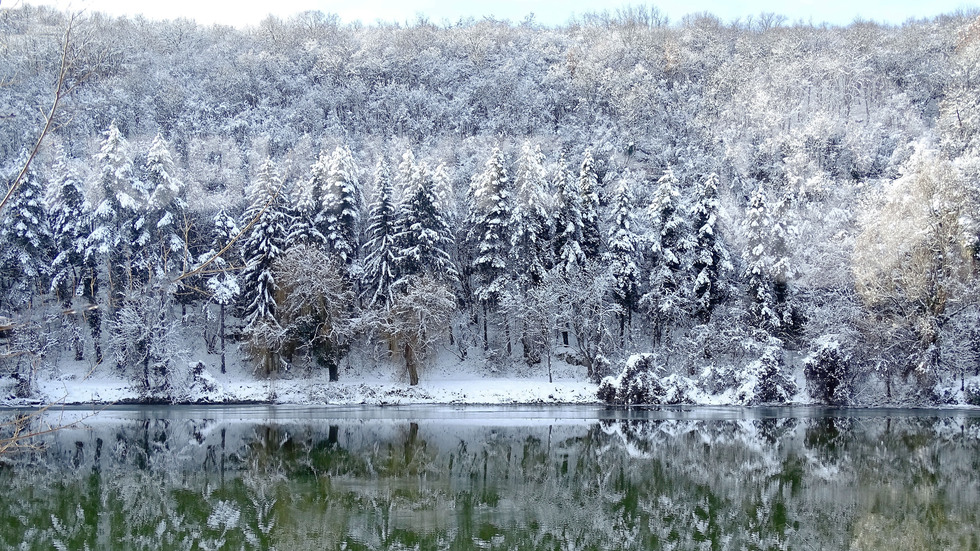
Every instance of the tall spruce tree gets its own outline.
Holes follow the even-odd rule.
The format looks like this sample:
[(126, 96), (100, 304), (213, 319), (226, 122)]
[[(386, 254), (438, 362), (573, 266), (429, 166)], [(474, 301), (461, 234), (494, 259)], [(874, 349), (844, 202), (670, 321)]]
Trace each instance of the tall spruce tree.
[(65, 309), (70, 308), (73, 299), (87, 274), (84, 255), (85, 251), (85, 240), (91, 231), (91, 222), (78, 175), (68, 166), (63, 152), (59, 151), (56, 163), (53, 169), (53, 177), (49, 185), (49, 197), (46, 202), (50, 216), (55, 257), (52, 261), (52, 289)]
[(396, 286), (407, 284), (407, 278), (418, 275), (427, 275), (435, 280), (450, 283), (454, 283), (458, 275), (452, 262), (450, 254), (453, 242), (452, 234), (443, 212), (443, 206), (435, 193), (436, 186), (431, 169), (424, 163), (417, 163), (414, 167), (406, 194), (397, 212), (397, 232), (395, 236), (398, 281)]
[(277, 326), (275, 293), (278, 287), (274, 276), (273, 263), (283, 252), (285, 233), (285, 218), (279, 196), (282, 186), (282, 180), (273, 161), (267, 159), (260, 167), (249, 189), (249, 205), (243, 216), (242, 225), (254, 222), (242, 245), (242, 253), (246, 263), (241, 276), (241, 291), (242, 317), (248, 327), (255, 327), (261, 323)]
[(642, 300), (651, 316), (654, 328), (654, 341), (659, 344), (667, 331), (687, 310), (687, 298), (683, 282), (682, 264), (689, 247), (685, 221), (681, 214), (680, 204), (679, 183), (673, 171), (669, 168), (658, 181), (653, 201), (648, 210), (655, 231), (651, 237), (651, 249), (652, 265), (650, 270), (649, 287)]
[(595, 166), (595, 161), (590, 150), (587, 150), (580, 168), (579, 179), (579, 185), (581, 196), (581, 207), (582, 235), (581, 248), (587, 258), (598, 258), (601, 249), (600, 208), (600, 199), (598, 193), (599, 182)]
[(510, 223), (511, 235), (509, 255), (515, 266), (520, 266), (520, 270), (515, 273), (515, 277), (523, 289), (540, 284), (546, 272), (553, 263), (550, 249), (551, 223), (548, 200), (546, 194), (546, 172), (544, 166), (544, 157), (539, 147), (533, 146), (527, 140), (523, 146), (515, 174), (515, 189)]
[(11, 281), (18, 281), (22, 284), (23, 298), (27, 301), (32, 301), (34, 297), (47, 292), (50, 284), (51, 270), (51, 261), (54, 256), (54, 245), (47, 210), (44, 204), (44, 184), (41, 177), (31, 168), (23, 177), (3, 215), (3, 222), (0, 237), (3, 241), (5, 252), (3, 262), (4, 277)]
[(628, 326), (632, 324), (632, 313), (639, 305), (639, 249), (640, 237), (636, 234), (634, 217), (635, 201), (630, 178), (623, 178), (613, 202), (613, 209), (608, 234), (608, 249), (606, 256), (610, 264), (613, 278), (613, 292), (615, 300), (620, 309), (619, 316), (620, 336), (624, 337)]
[(183, 183), (177, 176), (169, 145), (159, 133), (153, 141), (147, 156), (144, 173), (144, 185), (148, 195), (146, 214), (147, 233), (152, 243), (146, 252), (146, 262), (156, 263), (163, 271), (186, 271), (193, 261), (188, 255), (188, 247), (185, 241), (186, 206)]
[(85, 238), (91, 230), (90, 217), (77, 174), (69, 167), (63, 150), (60, 146), (56, 148), (56, 160), (49, 183), (45, 202), (51, 225), (54, 257), (51, 264), (51, 289), (64, 312), (62, 326), (71, 343), (77, 362), (83, 359), (84, 351), (79, 320), (88, 314), (83, 304), (74, 304), (91, 277), (91, 267), (86, 265), (84, 258)]
[(583, 237), (582, 204), (582, 199), (579, 186), (579, 181), (574, 178), (568, 169), (564, 154), (560, 154), (555, 170), (553, 185), (556, 194), (553, 224), (554, 229), (553, 248), (555, 256), (555, 263), (563, 273), (568, 274), (583, 266), (586, 259), (582, 244)]
[(331, 155), (328, 167), (327, 186), (323, 189), (322, 202), (322, 209), (319, 215), (322, 220), (317, 225), (322, 228), (329, 250), (338, 256), (342, 263), (349, 266), (358, 257), (358, 235), (362, 200), (360, 186), (357, 175), (357, 169), (350, 149), (338, 147)]
[(290, 205), (290, 218), (287, 236), (285, 241), (287, 250), (302, 245), (317, 247), (322, 247), (326, 245), (326, 239), (316, 221), (320, 218), (325, 227), (326, 219), (321, 216), (322, 204), (322, 191), (327, 187), (330, 157), (326, 152), (322, 151), (310, 169), (310, 177), (296, 182), (291, 192)]
[(136, 229), (139, 225), (137, 215), (146, 201), (141, 189), (136, 183), (133, 164), (128, 142), (113, 121), (106, 131), (99, 152), (95, 157), (99, 167), (98, 182), (101, 200), (93, 212), (93, 230), (86, 245), (86, 260), (98, 266), (105, 266), (108, 285), (108, 312), (112, 317), (121, 303), (122, 291), (129, 286), (133, 245), (137, 240)]
[(497, 306), (506, 289), (509, 276), (508, 269), (508, 256), (510, 245), (511, 191), (503, 154), (499, 148), (495, 146), (481, 173), (472, 180), (469, 221), (471, 246), (475, 248), (476, 256), (472, 265), (475, 281), (474, 293), (483, 310), (483, 344), (485, 350), (489, 348), (488, 319), (489, 312)]
[(485, 165), (483, 171), (474, 178), (472, 188), (472, 200), (470, 216), (471, 240), (477, 251), (473, 266), (478, 281), (476, 292), (477, 299), (488, 306), (495, 306), (506, 285), (511, 232), (509, 226), (512, 212), (510, 182), (507, 173), (503, 154), (499, 148), (495, 147)]
[(744, 230), (747, 237), (745, 277), (747, 281), (747, 289), (749, 297), (749, 310), (757, 327), (771, 333), (775, 332), (782, 323), (772, 282), (767, 251), (769, 240), (771, 220), (766, 199), (761, 186), (751, 193), (743, 224)]
[(388, 306), (394, 302), (394, 288), (398, 275), (398, 258), (396, 246), (397, 223), (392, 181), (389, 167), (386, 159), (382, 158), (378, 162), (375, 172), (375, 184), (376, 196), (369, 209), (369, 216), (367, 232), (367, 240), (364, 246), (365, 259), (363, 281), (364, 296), (369, 306)]
[(719, 201), (717, 194), (718, 175), (712, 174), (697, 185), (689, 214), (694, 234), (692, 251), (693, 255), (691, 288), (692, 308), (695, 319), (704, 324), (709, 322), (714, 308), (724, 300), (726, 294), (723, 285), (723, 277), (732, 270), (730, 255), (719, 233), (718, 220)]

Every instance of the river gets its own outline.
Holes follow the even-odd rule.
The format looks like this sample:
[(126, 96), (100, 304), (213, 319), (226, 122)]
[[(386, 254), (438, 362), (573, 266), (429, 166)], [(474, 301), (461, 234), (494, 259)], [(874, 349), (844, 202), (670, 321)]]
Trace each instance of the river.
[(888, 549), (980, 550), (980, 411), (788, 408), (676, 408), (623, 410), (600, 407), (465, 406), (355, 407), (227, 406), (119, 406), (96, 413), (80, 407), (46, 412), (46, 422), (83, 422), (42, 438), (43, 449), (7, 454), (0, 465), (0, 549), (503, 549)]

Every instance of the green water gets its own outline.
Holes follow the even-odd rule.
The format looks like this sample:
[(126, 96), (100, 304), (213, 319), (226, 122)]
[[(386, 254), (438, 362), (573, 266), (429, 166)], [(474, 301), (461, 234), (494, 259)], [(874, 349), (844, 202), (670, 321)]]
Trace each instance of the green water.
[[(583, 549), (943, 549), (980, 549), (980, 411), (757, 409), (680, 409), (627, 411), (596, 408), (446, 408), (130, 407), (110, 409), (43, 440), (44, 450), (6, 455), (0, 468), (0, 549), (502, 549), (578, 550)], [(81, 409), (47, 414), (65, 422), (86, 414)]]

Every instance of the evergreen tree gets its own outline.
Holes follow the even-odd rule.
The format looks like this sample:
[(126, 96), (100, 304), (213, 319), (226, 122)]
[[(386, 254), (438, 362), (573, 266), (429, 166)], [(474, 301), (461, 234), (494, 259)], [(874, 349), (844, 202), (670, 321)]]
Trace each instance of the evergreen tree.
[[(499, 148), (495, 147), (485, 165), (484, 170), (473, 179), (470, 190), (471, 198), (469, 218), (470, 242), (475, 251), (472, 267), (475, 278), (474, 295), (483, 307), (483, 345), (485, 350), (489, 348), (488, 319), (489, 311), (498, 305), (506, 289), (509, 276), (507, 262), (510, 245), (511, 196), (504, 158)], [(511, 344), (508, 337), (508, 353)]]
[(316, 226), (315, 220), (320, 210), (320, 203), (316, 197), (316, 189), (318, 185), (320, 158), (311, 167), (311, 177), (306, 179), (297, 181), (290, 193), (290, 206), (288, 214), (288, 229), (285, 244), (287, 251), (300, 245), (320, 245), (326, 243)]
[(442, 206), (435, 192), (436, 183), (426, 163), (416, 164), (405, 198), (398, 209), (397, 223), (396, 244), (398, 286), (402, 286), (408, 278), (418, 275), (426, 275), (435, 280), (453, 284), (458, 276), (449, 254), (453, 243), (452, 233), (442, 211)]
[(90, 217), (77, 175), (68, 167), (64, 151), (57, 146), (56, 160), (49, 183), (45, 202), (51, 225), (54, 257), (51, 263), (51, 289), (64, 311), (62, 326), (74, 349), (76, 362), (83, 359), (84, 352), (77, 315), (89, 316), (84, 307), (76, 309), (73, 303), (91, 277), (91, 266), (87, 266), (84, 260), (85, 238), (91, 230)]
[(415, 172), (416, 160), (413, 152), (410, 148), (402, 155), (402, 159), (398, 166), (395, 183), (397, 191), (403, 196), (408, 188)]
[(775, 331), (782, 323), (778, 310), (776, 297), (773, 288), (766, 250), (770, 232), (769, 225), (771, 221), (765, 196), (761, 187), (751, 193), (743, 225), (747, 238), (745, 275), (747, 282), (750, 305), (749, 309), (755, 322), (758, 327), (771, 333)]
[(256, 327), (261, 323), (277, 326), (275, 293), (278, 288), (273, 273), (273, 264), (283, 251), (285, 232), (285, 218), (278, 195), (281, 191), (282, 181), (272, 160), (267, 160), (261, 165), (249, 191), (249, 206), (243, 215), (243, 224), (254, 222), (242, 245), (246, 264), (241, 276), (241, 289), (242, 317), (249, 329)]
[(512, 232), (509, 256), (516, 266), (520, 266), (523, 270), (515, 275), (523, 288), (539, 284), (552, 263), (550, 249), (551, 222), (548, 211), (548, 201), (546, 195), (546, 175), (544, 167), (544, 157), (539, 147), (532, 147), (529, 141), (525, 141), (515, 175), (515, 191), (510, 226)]
[(600, 202), (598, 191), (598, 176), (595, 169), (595, 162), (590, 150), (587, 150), (579, 173), (579, 185), (581, 196), (582, 239), (581, 246), (583, 252), (587, 258), (598, 258), (601, 246), (600, 214), (599, 216)]
[(553, 248), (556, 259), (556, 264), (564, 274), (568, 274), (584, 265), (586, 258), (582, 247), (583, 233), (583, 225), (581, 207), (582, 200), (578, 180), (574, 179), (568, 169), (563, 153), (559, 159), (555, 170), (553, 186), (556, 194), (556, 202), (554, 212), (554, 233)]
[(338, 147), (331, 155), (328, 168), (327, 187), (323, 189), (321, 217), (323, 221), (317, 224), (323, 228), (329, 250), (335, 253), (345, 265), (350, 265), (358, 256), (358, 226), (360, 218), (361, 198), (356, 166), (350, 149)]
[(310, 169), (310, 178), (297, 183), (293, 190), (291, 203), (293, 211), (285, 246), (290, 249), (301, 244), (317, 247), (326, 245), (327, 218), (322, 211), (323, 191), (328, 188), (331, 157), (326, 151), (322, 151)]
[(652, 239), (652, 266), (650, 272), (649, 289), (642, 299), (652, 316), (654, 325), (654, 338), (657, 343), (661, 342), (665, 332), (685, 311), (687, 306), (681, 271), (682, 261), (689, 246), (685, 232), (685, 222), (681, 215), (679, 204), (678, 182), (672, 170), (668, 169), (660, 179), (648, 212), (653, 222), (655, 229)]
[(470, 218), (471, 241), (476, 248), (477, 257), (474, 261), (473, 268), (478, 281), (476, 291), (477, 299), (486, 306), (496, 305), (506, 285), (508, 263), (507, 259), (510, 247), (511, 193), (503, 155), (499, 148), (495, 147), (486, 163), (483, 171), (474, 178), (472, 188), (472, 200)]
[(184, 255), (188, 248), (184, 238), (186, 207), (183, 182), (176, 177), (176, 170), (168, 144), (159, 133), (152, 142), (146, 161), (144, 186), (148, 195), (146, 210), (146, 233), (152, 243), (148, 250), (144, 251), (144, 262), (158, 263), (163, 271), (184, 270), (189, 268), (192, 259)]
[(635, 231), (634, 209), (635, 201), (629, 179), (624, 178), (615, 196), (608, 238), (609, 247), (606, 255), (610, 264), (613, 278), (613, 293), (615, 301), (621, 310), (619, 314), (620, 328), (620, 335), (624, 337), (626, 327), (631, 324), (632, 312), (637, 308), (639, 300), (639, 238)]
[(86, 275), (85, 252), (85, 240), (91, 230), (90, 214), (87, 209), (78, 176), (67, 165), (63, 152), (59, 152), (58, 159), (53, 169), (53, 179), (49, 187), (49, 197), (46, 203), (50, 215), (55, 256), (52, 262), (52, 289), (65, 309), (70, 308), (72, 300)]
[(51, 273), (51, 261), (54, 255), (54, 245), (47, 211), (44, 204), (44, 185), (39, 175), (31, 168), (23, 177), (4, 213), (2, 228), (0, 235), (6, 250), (3, 261), (4, 276), (11, 281), (20, 280), (24, 285), (27, 300), (48, 290)]
[(718, 232), (718, 213), (719, 203), (717, 195), (717, 186), (718, 178), (716, 174), (712, 174), (696, 187), (694, 200), (689, 213), (694, 235), (692, 271), (693, 279), (691, 286), (692, 307), (695, 318), (702, 324), (709, 322), (713, 310), (725, 297), (722, 281), (723, 276), (732, 269), (729, 253)]
[[(207, 260), (224, 249), (241, 231), (236, 220), (224, 210), (219, 210), (212, 219), (210, 241), (209, 241), (211, 253), (206, 256), (203, 260)], [(230, 250), (223, 255), (224, 262), (227, 264), (235, 264)]]
[(387, 161), (383, 158), (378, 162), (375, 172), (375, 181), (376, 197), (369, 210), (369, 218), (367, 232), (367, 240), (365, 244), (364, 291), (370, 306), (377, 305), (387, 306), (394, 302), (394, 284), (398, 277), (396, 241), (397, 224), (391, 176)]
[(95, 265), (106, 265), (109, 285), (108, 302), (110, 314), (116, 312), (122, 298), (121, 291), (129, 285), (128, 277), (131, 273), (132, 245), (136, 241), (135, 228), (139, 226), (135, 215), (146, 202), (141, 189), (136, 186), (132, 159), (130, 155), (128, 142), (113, 121), (105, 132), (99, 153), (94, 157), (99, 166), (98, 186), (102, 197), (93, 214), (93, 230), (86, 243), (86, 261)]
[(768, 241), (768, 251), (771, 257), (769, 267), (777, 314), (780, 320), (778, 335), (782, 337), (797, 337), (802, 328), (802, 322), (794, 305), (790, 283), (793, 272), (789, 256), (789, 247), (790, 235), (794, 230), (790, 222), (789, 207), (789, 199), (785, 194), (781, 194), (779, 199), (770, 204), (767, 210), (770, 218)]

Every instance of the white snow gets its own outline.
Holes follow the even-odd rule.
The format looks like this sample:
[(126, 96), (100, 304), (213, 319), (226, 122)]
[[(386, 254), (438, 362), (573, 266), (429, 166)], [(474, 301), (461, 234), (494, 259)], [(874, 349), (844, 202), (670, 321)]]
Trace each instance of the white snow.
[[(205, 370), (197, 382), (188, 381), (183, 387), (188, 389), (177, 402), (264, 402), (280, 404), (323, 405), (492, 404), (597, 404), (597, 385), (587, 382), (583, 368), (556, 362), (554, 382), (549, 382), (543, 367), (540, 374), (525, 366), (492, 373), (475, 362), (453, 363), (442, 357), (436, 366), (421, 370), (420, 385), (410, 387), (399, 365), (383, 361), (342, 367), (339, 382), (329, 382), (326, 370), (315, 369), (310, 372), (300, 368), (269, 378), (253, 372), (247, 361), (229, 358), (227, 374), (220, 373), (214, 356), (208, 355)], [(110, 403), (137, 401), (140, 397), (129, 380), (119, 375), (112, 365), (101, 365), (94, 368), (87, 362), (62, 362), (56, 373), (48, 375), (46, 370), (39, 375), (38, 385), (40, 402), (62, 404)], [(10, 389), (0, 387), (0, 397), (9, 397)], [(7, 400), (12, 405), (19, 403)]]

